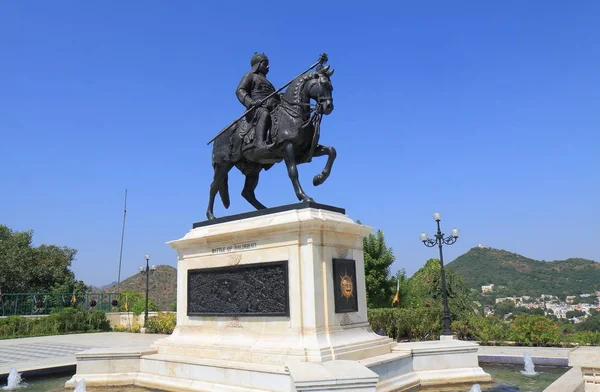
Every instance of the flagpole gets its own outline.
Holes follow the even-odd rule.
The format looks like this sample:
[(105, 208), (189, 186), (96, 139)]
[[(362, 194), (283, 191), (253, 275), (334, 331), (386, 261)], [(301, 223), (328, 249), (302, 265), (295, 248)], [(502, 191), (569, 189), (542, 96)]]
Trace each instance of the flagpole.
[(124, 213), (123, 217), (122, 232), (120, 249), (119, 264), (118, 274), (117, 291), (120, 295), (120, 280), (121, 270), (122, 260), (123, 244), (124, 238), (125, 224), (126, 216), (127, 194), (127, 188), (125, 191)]
[(397, 289), (398, 299), (397, 304), (398, 302), (398, 308), (400, 307), (399, 292), (399, 284), (400, 280), (399, 279), (400, 273), (398, 273), (397, 278)]

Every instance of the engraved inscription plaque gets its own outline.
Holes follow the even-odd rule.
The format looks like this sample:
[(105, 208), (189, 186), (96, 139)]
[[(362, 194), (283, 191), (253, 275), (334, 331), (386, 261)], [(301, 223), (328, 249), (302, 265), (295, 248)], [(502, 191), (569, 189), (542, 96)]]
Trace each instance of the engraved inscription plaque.
[(334, 297), (335, 313), (358, 312), (357, 286), (356, 281), (356, 269), (354, 260), (340, 259), (333, 259)]
[(188, 303), (187, 312), (188, 316), (196, 315), (215, 316), (289, 316), (289, 296), (287, 260), (286, 261), (272, 262), (214, 268), (188, 270)]

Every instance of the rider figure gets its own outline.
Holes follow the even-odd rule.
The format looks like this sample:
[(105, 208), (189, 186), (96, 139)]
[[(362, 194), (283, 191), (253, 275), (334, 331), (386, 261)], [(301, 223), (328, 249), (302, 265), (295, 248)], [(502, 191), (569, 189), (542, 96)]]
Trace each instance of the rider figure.
[(255, 108), (246, 117), (247, 122), (255, 124), (256, 142), (257, 149), (264, 149), (270, 147), (267, 143), (267, 132), (271, 125), (271, 120), (270, 111), (279, 104), (280, 100), (277, 94), (265, 100), (265, 98), (276, 90), (266, 77), (269, 70), (269, 61), (266, 55), (255, 53), (251, 59), (251, 71), (245, 74), (240, 82), (236, 91), (236, 95), (239, 101), (248, 109)]

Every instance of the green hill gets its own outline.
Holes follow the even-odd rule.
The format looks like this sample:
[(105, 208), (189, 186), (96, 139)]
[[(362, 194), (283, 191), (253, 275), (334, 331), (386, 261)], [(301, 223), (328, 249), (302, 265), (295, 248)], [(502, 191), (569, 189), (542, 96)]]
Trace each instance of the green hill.
[(531, 259), (518, 254), (502, 250), (484, 247), (475, 247), (448, 264), (448, 268), (455, 270), (469, 287), (480, 293), (482, 285), (494, 284), (494, 291), (496, 295), (537, 296), (544, 294), (555, 295), (561, 297), (583, 293), (591, 293), (600, 289), (600, 263), (590, 260), (578, 258), (548, 262)]
[[(176, 301), (177, 293), (177, 270), (171, 266), (165, 265), (158, 265), (155, 272), (150, 275), (149, 282), (149, 298), (157, 304), (161, 310), (171, 310), (172, 303)], [(120, 290), (130, 290), (141, 293), (145, 296), (146, 284), (146, 277), (140, 273), (134, 275), (120, 282)], [(116, 292), (116, 282), (114, 285), (107, 287), (99, 291), (106, 292)]]

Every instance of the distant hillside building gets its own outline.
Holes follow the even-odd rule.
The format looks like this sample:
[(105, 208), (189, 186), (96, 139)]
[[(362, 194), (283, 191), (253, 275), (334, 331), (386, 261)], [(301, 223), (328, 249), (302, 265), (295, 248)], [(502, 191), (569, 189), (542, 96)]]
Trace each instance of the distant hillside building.
[(574, 296), (567, 296), (566, 299), (566, 303), (570, 304), (574, 302), (573, 301), (578, 297)]
[(481, 293), (484, 294), (488, 293), (493, 291), (494, 284), (489, 284), (491, 285), (482, 285), (481, 288)]
[(523, 298), (521, 297), (504, 297), (500, 298), (496, 298), (495, 303), (497, 304), (504, 301), (512, 301), (516, 304), (514, 305), (519, 305), (523, 302)]

